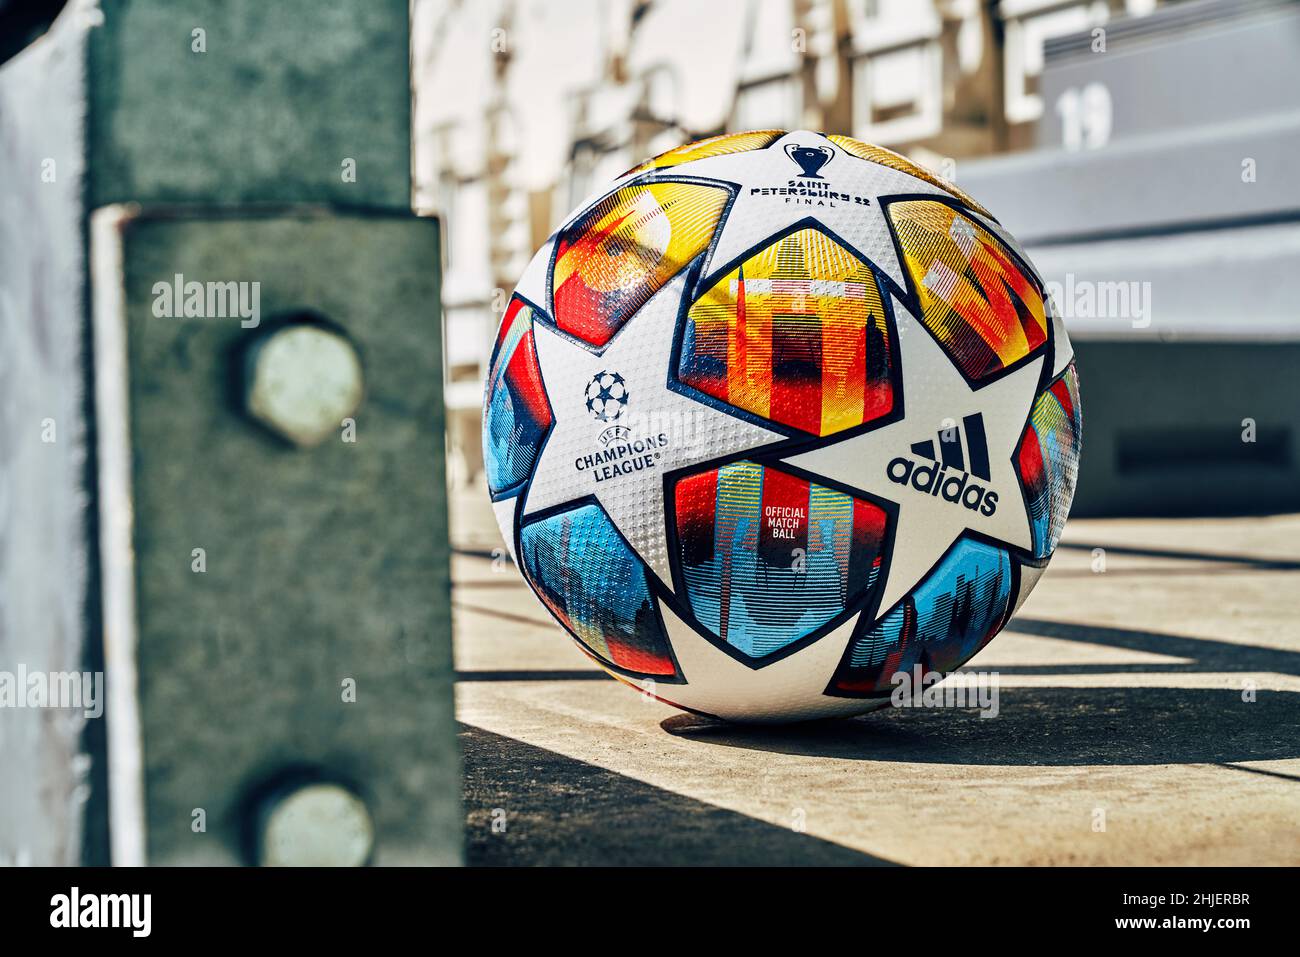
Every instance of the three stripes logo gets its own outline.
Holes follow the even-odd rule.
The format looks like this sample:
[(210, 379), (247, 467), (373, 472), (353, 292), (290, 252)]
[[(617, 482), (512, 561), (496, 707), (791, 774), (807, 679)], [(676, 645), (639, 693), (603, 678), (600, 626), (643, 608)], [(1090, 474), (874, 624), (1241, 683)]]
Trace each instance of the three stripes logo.
[(893, 482), (942, 499), (988, 516), (995, 514), (999, 496), (978, 481), (989, 482), (991, 478), (987, 443), (982, 413), (964, 416), (960, 426), (939, 430), (935, 439), (914, 443), (910, 448), (911, 454), (930, 461), (923, 464), (907, 456), (898, 456), (887, 463), (887, 476)]

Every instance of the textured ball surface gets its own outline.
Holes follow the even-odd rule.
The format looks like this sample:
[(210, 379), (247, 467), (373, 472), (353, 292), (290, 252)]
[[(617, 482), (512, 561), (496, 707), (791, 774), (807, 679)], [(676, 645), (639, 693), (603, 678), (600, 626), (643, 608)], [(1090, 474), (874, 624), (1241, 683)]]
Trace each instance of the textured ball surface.
[(960, 190), (888, 150), (832, 134), (760, 131), (716, 137), (669, 151), (630, 170), (575, 211), (532, 260), (508, 304), (495, 344), (486, 386), (483, 436), (488, 486), (503, 536), (533, 591), (583, 652), (618, 678), (683, 709), (733, 720), (786, 721), (867, 712), (888, 702), (897, 673), (953, 672), (997, 634), (1028, 595), (1054, 551), (1074, 493), (1081, 433), (1078, 381), (1066, 333), (1024, 251), (986, 210)]

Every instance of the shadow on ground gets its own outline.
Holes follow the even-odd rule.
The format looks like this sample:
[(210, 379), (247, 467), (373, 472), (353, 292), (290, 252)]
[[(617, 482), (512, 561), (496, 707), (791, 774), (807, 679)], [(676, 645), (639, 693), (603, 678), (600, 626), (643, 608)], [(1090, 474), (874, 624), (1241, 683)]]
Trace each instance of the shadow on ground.
[(1300, 758), (1300, 693), (1261, 691), (1254, 702), (1245, 702), (1237, 689), (1111, 688), (1002, 688), (997, 717), (984, 719), (973, 709), (888, 709), (858, 718), (782, 726), (739, 726), (690, 715), (675, 715), (660, 723), (666, 732), (710, 745), (825, 758), (966, 765), (1042, 766), (1197, 764)]
[[(604, 769), (477, 728), (461, 725), (460, 739), (464, 753), (464, 797), (467, 814), (466, 862), (472, 865), (640, 865), (821, 865), (854, 866), (884, 865), (890, 862), (787, 828), (779, 827), (643, 783)], [(504, 812), (505, 831), (493, 830), (494, 813), (498, 819)]]
[(1102, 664), (1096, 666), (1052, 665), (1040, 667), (999, 667), (1003, 673), (1035, 673), (1070, 674), (1103, 671), (1107, 673), (1131, 672), (1154, 673), (1218, 673), (1265, 672), (1300, 675), (1300, 653), (1288, 650), (1202, 638), (1191, 638), (1172, 633), (1015, 617), (1007, 628), (1008, 632), (1032, 635), (1060, 640), (1111, 647), (1128, 651), (1145, 652), (1187, 659), (1184, 663), (1122, 665)]

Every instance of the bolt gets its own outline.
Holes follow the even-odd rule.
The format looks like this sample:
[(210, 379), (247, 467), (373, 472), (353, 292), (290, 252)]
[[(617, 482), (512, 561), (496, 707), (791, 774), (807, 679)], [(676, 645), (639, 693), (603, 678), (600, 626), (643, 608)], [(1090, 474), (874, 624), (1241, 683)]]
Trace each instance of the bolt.
[(245, 404), (250, 415), (277, 434), (300, 447), (315, 446), (333, 433), (360, 403), (363, 391), (363, 377), (359, 358), (352, 344), (343, 336), (319, 325), (308, 323), (296, 323), (278, 329), (256, 343), (249, 354)]
[(337, 784), (316, 781), (269, 797), (260, 809), (257, 859), (260, 866), (362, 866), (369, 860), (374, 841), (373, 823), (366, 804), (353, 792)]

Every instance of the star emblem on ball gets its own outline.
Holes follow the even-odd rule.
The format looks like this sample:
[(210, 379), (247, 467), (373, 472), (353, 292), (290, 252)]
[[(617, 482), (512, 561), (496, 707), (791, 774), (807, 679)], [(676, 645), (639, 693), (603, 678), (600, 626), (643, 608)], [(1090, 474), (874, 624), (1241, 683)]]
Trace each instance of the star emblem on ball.
[(627, 407), (629, 395), (623, 375), (601, 369), (589, 382), (585, 391), (586, 409), (597, 421), (610, 422), (617, 420)]

